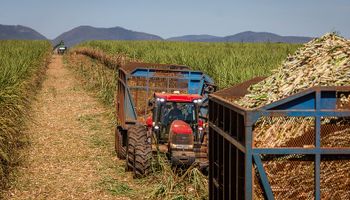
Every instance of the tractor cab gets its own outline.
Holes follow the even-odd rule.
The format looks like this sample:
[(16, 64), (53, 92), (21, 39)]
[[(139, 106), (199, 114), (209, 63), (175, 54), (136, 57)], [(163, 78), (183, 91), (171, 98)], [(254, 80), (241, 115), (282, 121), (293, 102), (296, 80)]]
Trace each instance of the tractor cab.
[(172, 94), (166, 93), (155, 93), (154, 98), (151, 104), (153, 107), (153, 116), (147, 120), (147, 125), (152, 131), (156, 139), (158, 144), (166, 144), (169, 152), (173, 161), (189, 164), (193, 163), (195, 157), (193, 149), (194, 147), (195, 141), (200, 140), (202, 136), (203, 124), (198, 115), (199, 110), (202, 100), (202, 96), (190, 94), (180, 94), (176, 93)]

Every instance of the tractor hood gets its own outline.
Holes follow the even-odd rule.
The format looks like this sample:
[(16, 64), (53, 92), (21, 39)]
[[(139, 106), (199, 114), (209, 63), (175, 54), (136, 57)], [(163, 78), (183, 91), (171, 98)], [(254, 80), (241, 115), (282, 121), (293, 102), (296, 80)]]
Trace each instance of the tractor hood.
[(188, 124), (185, 122), (181, 120), (174, 120), (171, 125), (170, 130), (173, 134), (191, 134), (193, 133), (192, 129), (189, 124)]

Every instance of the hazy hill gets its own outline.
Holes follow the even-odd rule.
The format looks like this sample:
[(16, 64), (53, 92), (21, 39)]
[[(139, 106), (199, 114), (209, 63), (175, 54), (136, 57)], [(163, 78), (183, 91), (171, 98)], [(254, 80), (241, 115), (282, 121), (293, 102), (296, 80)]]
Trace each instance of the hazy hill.
[(31, 29), (31, 28), (19, 25), (1, 25), (0, 23), (0, 40), (9, 40), (13, 39), (14, 40), (46, 40), (46, 37), (45, 37), (33, 29)]
[(313, 39), (310, 37), (287, 36), (281, 36), (276, 34), (265, 32), (259, 32), (245, 31), (247, 32), (243, 32), (233, 35), (224, 37), (219, 41), (238, 42), (273, 42), (294, 43), (304, 43), (309, 41)]
[(162, 38), (156, 35), (128, 30), (121, 27), (105, 28), (99, 28), (88, 26), (79, 26), (58, 36), (58, 37), (53, 40), (54, 44), (59, 43), (62, 39), (67, 46), (71, 46), (87, 40), (162, 40)]
[(167, 40), (172, 41), (203, 41), (201, 42), (208, 41), (212, 41), (219, 40), (220, 38), (220, 37), (209, 35), (204, 34), (202, 35), (187, 35), (175, 37), (168, 38)]
[(309, 37), (287, 36), (281, 36), (276, 34), (265, 32), (259, 32), (245, 31), (247, 32), (242, 32), (237, 34), (223, 37), (220, 37), (208, 35), (188, 35), (170, 38), (167, 40), (186, 41), (190, 41), (211, 42), (273, 42), (294, 43), (304, 43), (309, 41), (313, 38)]

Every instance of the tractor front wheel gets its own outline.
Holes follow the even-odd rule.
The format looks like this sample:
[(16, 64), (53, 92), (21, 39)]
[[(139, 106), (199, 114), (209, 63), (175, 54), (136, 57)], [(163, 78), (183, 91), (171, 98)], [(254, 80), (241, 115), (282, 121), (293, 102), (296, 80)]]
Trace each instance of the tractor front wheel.
[(147, 136), (147, 130), (145, 126), (139, 125), (135, 125), (128, 130), (128, 134), (129, 138), (128, 143), (127, 168), (127, 169), (131, 169), (134, 173), (134, 177), (137, 178), (141, 178), (147, 176), (151, 171), (152, 149), (151, 143), (148, 137)]

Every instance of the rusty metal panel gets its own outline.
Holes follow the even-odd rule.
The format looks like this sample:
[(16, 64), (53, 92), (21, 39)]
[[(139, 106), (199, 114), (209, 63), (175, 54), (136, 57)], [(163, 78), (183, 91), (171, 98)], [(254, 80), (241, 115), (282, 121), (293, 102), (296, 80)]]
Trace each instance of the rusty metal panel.
[(125, 95), (126, 85), (125, 87), (126, 79), (126, 75), (124, 71), (123, 70), (119, 70), (118, 77), (118, 82), (117, 89), (118, 87), (116, 100), (117, 104), (117, 118), (121, 126), (125, 127), (125, 105)]
[(225, 99), (232, 100), (236, 99), (243, 96), (248, 93), (248, 88), (253, 84), (255, 84), (265, 79), (267, 77), (256, 77), (256, 78), (248, 80), (242, 83), (236, 85), (232, 87), (227, 88), (216, 92), (214, 94)]

